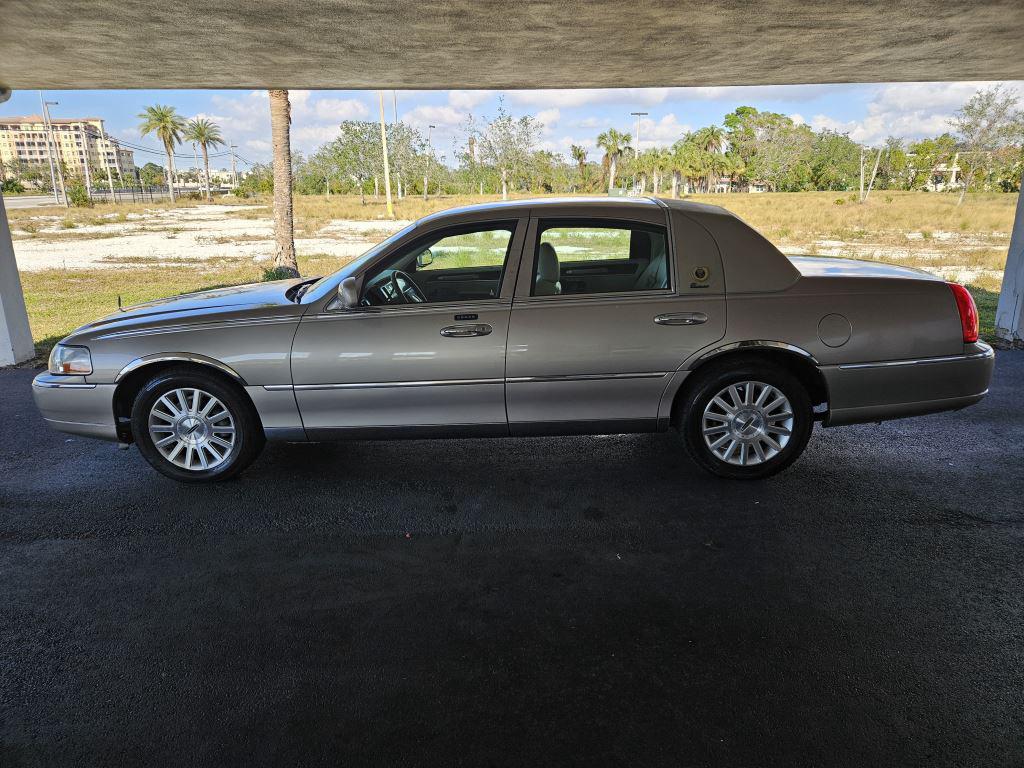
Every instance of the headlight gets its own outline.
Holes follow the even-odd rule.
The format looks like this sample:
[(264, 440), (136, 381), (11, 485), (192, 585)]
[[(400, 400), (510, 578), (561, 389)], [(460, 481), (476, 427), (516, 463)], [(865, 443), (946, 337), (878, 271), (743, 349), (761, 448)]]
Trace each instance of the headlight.
[(49, 372), (53, 374), (70, 374), (87, 375), (93, 372), (89, 348), (77, 346), (66, 346), (58, 344), (53, 347), (49, 359)]

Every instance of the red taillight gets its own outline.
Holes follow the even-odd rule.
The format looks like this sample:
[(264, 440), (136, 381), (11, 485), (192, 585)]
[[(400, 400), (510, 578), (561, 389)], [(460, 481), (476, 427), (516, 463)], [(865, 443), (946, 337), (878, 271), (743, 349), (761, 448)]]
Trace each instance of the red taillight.
[(960, 317), (962, 327), (963, 339), (964, 343), (973, 343), (978, 341), (980, 326), (978, 311), (973, 297), (964, 286), (954, 283), (948, 283), (954, 297)]

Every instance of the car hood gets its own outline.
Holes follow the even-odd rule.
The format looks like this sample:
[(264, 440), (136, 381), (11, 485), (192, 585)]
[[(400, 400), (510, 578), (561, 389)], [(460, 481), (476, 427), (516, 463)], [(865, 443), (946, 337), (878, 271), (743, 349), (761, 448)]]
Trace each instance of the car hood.
[(87, 331), (93, 332), (109, 330), (113, 327), (147, 325), (154, 321), (166, 321), (176, 323), (187, 322), (193, 318), (197, 321), (212, 319), (219, 315), (240, 312), (250, 313), (254, 310), (266, 309), (271, 311), (280, 307), (297, 307), (289, 297), (289, 288), (309, 280), (308, 278), (268, 282), (226, 287), (160, 299), (127, 307), (77, 329), (72, 335), (77, 335)]

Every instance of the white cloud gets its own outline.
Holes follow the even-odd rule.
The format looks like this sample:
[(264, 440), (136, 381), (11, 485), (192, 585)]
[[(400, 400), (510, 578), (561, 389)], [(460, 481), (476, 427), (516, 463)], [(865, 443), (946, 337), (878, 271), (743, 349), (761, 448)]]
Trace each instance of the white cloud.
[(451, 106), (460, 110), (471, 110), (491, 97), (495, 92), (487, 90), (451, 90), (448, 94), (448, 101)]
[(402, 115), (402, 120), (418, 128), (426, 128), (430, 123), (438, 127), (455, 128), (461, 126), (467, 117), (466, 113), (450, 106), (444, 105), (421, 105)]
[(618, 103), (642, 106), (650, 106), (664, 102), (673, 90), (668, 88), (634, 88), (630, 89), (569, 89), (519, 90), (507, 92), (511, 103), (521, 106), (537, 108), (547, 108), (551, 107), (568, 108)]
[[(878, 86), (871, 101), (867, 105), (867, 114), (860, 120), (840, 121), (824, 114), (815, 115), (809, 123), (815, 130), (828, 129), (849, 134), (854, 141), (871, 145), (880, 145), (889, 135), (911, 140), (951, 131), (950, 121), (956, 111), (981, 88), (990, 87), (993, 83), (979, 82), (961, 82), (957, 83), (898, 83)], [(1022, 82), (1012, 82), (1006, 84), (1020, 93)]]
[(321, 98), (314, 101), (313, 106), (313, 111), (317, 119), (333, 121), (339, 123), (346, 120), (365, 119), (371, 113), (368, 107), (362, 100), (354, 99)]
[(806, 124), (806, 121), (802, 114), (794, 113), (788, 116), (796, 125), (802, 125)]
[[(681, 138), (684, 134), (692, 129), (688, 124), (679, 124), (677, 116), (673, 113), (669, 113), (656, 121), (650, 118), (643, 118), (640, 123), (639, 147), (640, 151), (656, 147), (668, 146)], [(636, 127), (635, 121), (632, 126), (631, 133), (635, 133)], [(633, 136), (635, 145), (637, 136)]]
[(542, 124), (544, 133), (548, 134), (554, 131), (558, 124), (561, 116), (559, 108), (552, 108), (540, 111), (535, 115), (535, 119)]

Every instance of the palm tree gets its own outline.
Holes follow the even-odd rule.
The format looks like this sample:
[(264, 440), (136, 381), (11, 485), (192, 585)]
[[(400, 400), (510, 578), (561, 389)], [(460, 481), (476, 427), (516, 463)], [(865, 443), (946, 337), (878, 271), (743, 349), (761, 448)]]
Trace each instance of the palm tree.
[(658, 196), (661, 190), (661, 178), (663, 173), (671, 171), (672, 167), (672, 153), (668, 150), (664, 148), (654, 150), (652, 161), (653, 183), (653, 195)]
[(294, 244), (291, 155), (290, 148), (290, 105), (287, 90), (268, 90), (272, 133), (274, 195), (275, 269), (282, 276), (298, 277), (299, 273)]
[(597, 146), (605, 150), (605, 160), (608, 164), (609, 170), (609, 179), (608, 190), (610, 194), (614, 188), (617, 161), (630, 146), (631, 135), (622, 133), (612, 128), (597, 137)]
[(703, 183), (706, 191), (711, 191), (712, 183), (712, 178), (717, 172), (721, 164), (719, 158), (722, 153), (726, 137), (725, 130), (719, 126), (715, 125), (699, 129), (692, 135), (692, 139), (703, 155)]
[(174, 107), (157, 104), (153, 106), (145, 107), (144, 112), (137, 115), (143, 121), (139, 128), (142, 136), (153, 134), (161, 141), (167, 154), (169, 175), (168, 184), (170, 199), (174, 203), (173, 181), (175, 173), (173, 155), (175, 146), (181, 143), (183, 132), (186, 126), (184, 118), (178, 115)]
[(220, 146), (225, 144), (218, 125), (205, 118), (195, 118), (187, 124), (184, 134), (184, 138), (201, 146), (204, 166), (205, 197), (207, 201), (211, 200), (208, 148)]
[(573, 144), (570, 148), (570, 152), (573, 159), (577, 164), (580, 183), (582, 185), (586, 176), (587, 150), (582, 146)]

